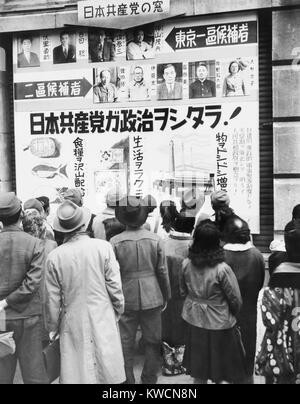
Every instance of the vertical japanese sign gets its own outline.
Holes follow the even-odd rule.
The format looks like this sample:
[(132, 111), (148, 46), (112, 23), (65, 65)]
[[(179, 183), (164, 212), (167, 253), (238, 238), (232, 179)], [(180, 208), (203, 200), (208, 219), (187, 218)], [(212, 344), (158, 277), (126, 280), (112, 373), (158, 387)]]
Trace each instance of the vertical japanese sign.
[(101, 210), (108, 188), (115, 187), (138, 196), (152, 194), (160, 202), (171, 198), (180, 203), (183, 193), (192, 188), (199, 188), (208, 200), (213, 189), (223, 189), (229, 193), (236, 212), (249, 221), (253, 232), (259, 232), (259, 118), (258, 41), (257, 18), (254, 14), (224, 18), (197, 18), (158, 22), (144, 26), (137, 24), (143, 13), (157, 15), (168, 6), (169, 2), (139, 2), (134, 9), (134, 3), (116, 1), (110, 2), (84, 2), (85, 14), (103, 20), (126, 17), (125, 11), (135, 18), (138, 29), (117, 30), (91, 27), (76, 29), (35, 32), (16, 37), (14, 41), (15, 123), (17, 179), (17, 190), (22, 199), (46, 194), (56, 206), (67, 187), (76, 187), (82, 191), (87, 205), (96, 213)]

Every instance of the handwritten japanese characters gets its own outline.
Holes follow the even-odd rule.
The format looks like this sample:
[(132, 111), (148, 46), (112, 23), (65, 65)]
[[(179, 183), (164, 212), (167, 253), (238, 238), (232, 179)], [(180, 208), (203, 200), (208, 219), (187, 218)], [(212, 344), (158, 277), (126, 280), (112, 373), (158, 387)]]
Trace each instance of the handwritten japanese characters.
[(86, 192), (86, 181), (85, 177), (86, 175), (85, 171), (84, 154), (85, 154), (84, 147), (84, 139), (83, 139), (79, 137), (74, 140), (73, 145), (74, 143), (74, 148), (73, 150), (75, 159), (74, 166), (74, 170), (75, 174), (74, 179), (74, 184), (75, 188), (78, 188), (81, 192), (83, 197), (85, 196)]

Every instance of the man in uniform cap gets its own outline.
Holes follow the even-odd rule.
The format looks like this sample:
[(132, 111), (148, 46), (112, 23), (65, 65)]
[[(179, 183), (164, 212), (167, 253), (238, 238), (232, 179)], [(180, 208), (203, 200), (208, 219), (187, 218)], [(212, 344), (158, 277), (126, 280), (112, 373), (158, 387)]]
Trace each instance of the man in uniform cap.
[(22, 209), (21, 202), (14, 193), (0, 193), (0, 220), (4, 226), (0, 236), (0, 317), (6, 320), (0, 322), (0, 332), (13, 332), (16, 346), (16, 354), (0, 357), (0, 384), (13, 384), (17, 363), (19, 359), (24, 384), (48, 384), (48, 379), (44, 365), (42, 350), (41, 327), (42, 304), (40, 300), (39, 288), (42, 276), (43, 256), (43, 246), (39, 240), (27, 234), (21, 229)]

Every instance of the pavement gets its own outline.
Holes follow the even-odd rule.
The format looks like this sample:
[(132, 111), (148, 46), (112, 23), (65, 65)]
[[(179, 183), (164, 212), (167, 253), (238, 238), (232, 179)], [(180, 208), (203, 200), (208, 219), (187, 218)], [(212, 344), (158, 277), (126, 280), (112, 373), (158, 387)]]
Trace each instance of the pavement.
[[(193, 380), (190, 376), (184, 375), (180, 375), (172, 377), (166, 377), (160, 374), (158, 380), (158, 385), (186, 385), (193, 384)], [(144, 357), (137, 352), (135, 358), (134, 370), (136, 379), (136, 383), (140, 383), (140, 377), (142, 372)], [(23, 384), (21, 373), (19, 367), (18, 367), (15, 379), (14, 384)], [(255, 384), (265, 384), (264, 378), (259, 377), (255, 377)], [(58, 384), (57, 380), (54, 384)]]
[[(177, 384), (193, 384), (193, 380), (190, 376), (182, 375), (171, 377), (166, 377), (160, 374), (158, 380), (158, 384), (176, 385)], [(264, 335), (265, 329), (262, 322), (260, 308), (263, 291), (261, 291), (258, 302), (258, 311), (257, 334), (257, 349), (260, 345)], [(143, 364), (143, 356), (139, 354), (138, 349), (136, 349), (135, 361), (134, 366), (134, 370), (137, 384), (140, 382), (140, 377), (142, 372)], [(21, 373), (18, 366), (14, 383), (17, 384), (23, 384)], [(255, 377), (255, 384), (265, 384), (264, 378), (260, 377)], [(58, 384), (57, 380), (54, 384)], [(141, 338), (138, 335), (137, 339)]]

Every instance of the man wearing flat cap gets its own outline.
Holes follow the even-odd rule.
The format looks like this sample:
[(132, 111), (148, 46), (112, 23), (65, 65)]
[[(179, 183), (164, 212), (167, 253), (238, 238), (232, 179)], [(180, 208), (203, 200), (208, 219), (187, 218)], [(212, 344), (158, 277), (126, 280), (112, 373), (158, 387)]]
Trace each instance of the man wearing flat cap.
[(160, 367), (160, 353), (162, 334), (161, 314), (163, 306), (171, 297), (169, 278), (162, 241), (157, 235), (143, 228), (149, 213), (149, 208), (145, 201), (130, 196), (121, 200), (116, 209), (116, 218), (126, 226), (126, 231), (112, 238), (111, 242), (119, 263), (125, 300), (125, 312), (120, 319), (120, 329), (125, 363), (126, 379), (126, 384), (136, 384), (133, 370), (134, 350), (137, 330), (139, 325), (141, 326), (143, 341), (145, 345), (145, 362), (140, 381), (144, 384), (156, 384)]
[(41, 325), (42, 304), (39, 291), (42, 276), (43, 256), (43, 246), (39, 240), (27, 234), (21, 229), (22, 209), (21, 201), (12, 193), (0, 193), (0, 220), (4, 226), (0, 236), (0, 318), (4, 315), (5, 321), (0, 321), (0, 332), (14, 332), (13, 336), (16, 346), (16, 354), (0, 357), (0, 384), (13, 384), (17, 363), (19, 359), (24, 384), (48, 384), (48, 378), (45, 370), (42, 352)]

